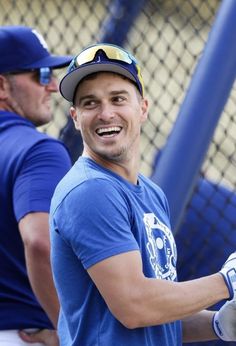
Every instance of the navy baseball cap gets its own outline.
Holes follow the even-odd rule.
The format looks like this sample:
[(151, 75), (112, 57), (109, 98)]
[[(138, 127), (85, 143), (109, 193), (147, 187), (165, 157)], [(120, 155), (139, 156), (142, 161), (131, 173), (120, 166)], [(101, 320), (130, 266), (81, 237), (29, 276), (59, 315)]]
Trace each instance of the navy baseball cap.
[(144, 87), (140, 69), (135, 58), (130, 53), (118, 46), (105, 43), (100, 43), (87, 47), (70, 62), (67, 73), (61, 81), (59, 88), (60, 92), (65, 99), (71, 102), (73, 102), (75, 90), (82, 79), (91, 74), (98, 72), (111, 72), (122, 75), (131, 80), (137, 87), (141, 95), (144, 96)]
[(0, 60), (0, 73), (5, 73), (17, 71), (42, 68), (42, 67), (59, 68), (69, 65), (73, 57), (71, 56), (58, 56), (50, 54), (47, 44), (41, 34), (32, 28), (24, 26), (0, 26), (0, 45), (1, 49)]

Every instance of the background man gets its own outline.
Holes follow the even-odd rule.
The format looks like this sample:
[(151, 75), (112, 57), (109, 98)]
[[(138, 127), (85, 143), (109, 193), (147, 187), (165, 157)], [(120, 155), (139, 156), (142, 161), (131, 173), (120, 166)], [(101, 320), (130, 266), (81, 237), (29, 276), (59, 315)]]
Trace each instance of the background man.
[[(25, 345), (21, 339), (32, 342), (39, 342), (44, 345), (58, 345), (58, 338), (54, 329), (57, 323), (59, 305), (52, 279), (49, 256), (48, 214), (51, 197), (56, 185), (70, 167), (70, 160), (67, 152), (62, 143), (36, 130), (37, 126), (46, 124), (53, 118), (50, 104), (52, 93), (59, 91), (56, 79), (53, 75), (53, 69), (63, 67), (69, 64), (71, 56), (54, 56), (49, 53), (46, 42), (36, 30), (21, 26), (2, 26), (0, 30), (0, 152), (0, 264), (0, 345)], [(27, 331), (35, 333), (28, 336)], [(18, 330), (25, 330), (18, 334)]]

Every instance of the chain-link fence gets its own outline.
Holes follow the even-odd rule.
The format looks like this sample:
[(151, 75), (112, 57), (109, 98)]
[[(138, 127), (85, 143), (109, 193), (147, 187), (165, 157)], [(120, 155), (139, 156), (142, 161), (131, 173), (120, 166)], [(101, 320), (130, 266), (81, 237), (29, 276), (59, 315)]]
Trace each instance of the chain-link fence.
[[(146, 0), (144, 4), (142, 10), (128, 33), (125, 46), (136, 55), (142, 68), (143, 75), (150, 104), (149, 121), (143, 126), (141, 171), (150, 174), (154, 156), (157, 150), (163, 146), (172, 127), (198, 59), (203, 49), (220, 0), (203, 1), (199, 0), (184, 1), (164, 0)], [(100, 41), (103, 34), (103, 26), (110, 14), (111, 1), (107, 0), (99, 1), (91, 0), (83, 1), (69, 0), (65, 2), (60, 0), (32, 0), (11, 0), (7, 1), (1, 0), (1, 11), (0, 16), (2, 25), (21, 24), (33, 26), (43, 34), (51, 50), (56, 53), (74, 55), (87, 45)], [(217, 163), (232, 148), (232, 126), (229, 135), (222, 144), (215, 139), (204, 167), (205, 173), (217, 180), (224, 179), (229, 186), (236, 184), (228, 177), (223, 177), (219, 171)], [(65, 124), (68, 107), (58, 94), (55, 101), (55, 120), (47, 129), (48, 133), (58, 136), (60, 130)], [(227, 111), (226, 118), (219, 127), (219, 138), (221, 138), (235, 109)], [(128, 15), (125, 13), (118, 13), (114, 15)]]
[[(196, 66), (203, 50), (221, 0), (147, 0), (139, 2), (140, 8), (123, 43), (125, 48), (134, 53), (140, 63), (150, 105), (149, 118), (142, 129), (141, 171), (149, 176), (152, 172), (153, 164), (160, 149), (164, 146), (174, 124), (182, 102)], [(235, 228), (236, 224), (235, 220), (236, 200), (235, 196), (236, 178), (235, 170), (236, 124), (236, 92), (234, 87), (220, 119), (201, 169), (201, 174), (192, 197), (186, 209), (184, 219), (176, 236), (179, 250), (179, 268), (181, 280), (209, 274), (220, 269), (220, 265), (235, 248), (236, 243)], [(1, 10), (0, 15), (1, 25), (22, 24), (32, 26), (43, 34), (52, 52), (59, 54), (76, 54), (86, 45), (101, 41), (112, 27), (108, 25), (110, 19), (123, 21), (128, 15), (127, 9), (114, 7), (115, 1), (104, 0), (100, 1), (92, 0), (7, 0), (0, 0)], [(67, 122), (68, 105), (59, 95), (55, 97), (54, 121), (43, 130), (57, 137)], [(126, 2), (138, 7), (138, 1), (131, 0)], [(75, 134), (70, 139), (73, 143)], [(63, 72), (59, 71), (59, 79)]]

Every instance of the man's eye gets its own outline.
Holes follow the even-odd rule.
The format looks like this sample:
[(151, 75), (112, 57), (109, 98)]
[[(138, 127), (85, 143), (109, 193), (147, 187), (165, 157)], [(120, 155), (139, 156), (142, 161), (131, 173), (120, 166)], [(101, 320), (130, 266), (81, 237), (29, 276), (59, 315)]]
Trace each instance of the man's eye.
[(113, 98), (113, 102), (120, 103), (124, 101), (125, 100), (124, 97), (118, 96), (117, 96)]
[(82, 106), (87, 108), (90, 107), (94, 107), (96, 104), (97, 103), (93, 100), (88, 100), (90, 101), (85, 101)]

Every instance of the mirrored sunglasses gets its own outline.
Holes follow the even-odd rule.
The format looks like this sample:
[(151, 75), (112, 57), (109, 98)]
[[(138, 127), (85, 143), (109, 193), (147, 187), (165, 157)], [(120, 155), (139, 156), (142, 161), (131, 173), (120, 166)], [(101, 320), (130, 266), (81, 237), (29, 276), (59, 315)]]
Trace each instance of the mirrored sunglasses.
[(136, 59), (130, 54), (124, 50), (118, 47), (111, 45), (97, 44), (99, 45), (92, 46), (88, 48), (83, 51), (78, 55), (75, 57), (71, 65), (73, 64), (75, 68), (87, 63), (92, 62), (94, 59), (98, 51), (101, 50), (105, 53), (108, 59), (110, 59), (120, 61), (125, 63), (130, 64), (134, 63), (136, 66), (137, 62)]
[(101, 51), (105, 54), (107, 58), (119, 62), (128, 64), (132, 66), (136, 72), (137, 78), (137, 83), (140, 84), (140, 91), (143, 96), (144, 92), (144, 85), (141, 73), (141, 70), (137, 63), (137, 60), (131, 54), (119, 47), (111, 44), (98, 44), (87, 48), (74, 58), (70, 64), (68, 68), (68, 72), (72, 72), (74, 70), (85, 64), (92, 62), (95, 58), (97, 53)]
[(52, 80), (52, 69), (51, 69), (47, 67), (43, 67), (39, 69), (38, 69), (39, 83), (42, 85), (46, 85), (50, 84), (50, 83)]
[(12, 75), (21, 74), (29, 72), (37, 72), (38, 80), (40, 84), (44, 86), (49, 85), (52, 80), (53, 76), (52, 73), (52, 69), (48, 67), (44, 67), (37, 69), (23, 70), (15, 71), (7, 73), (5, 74), (8, 75)]

